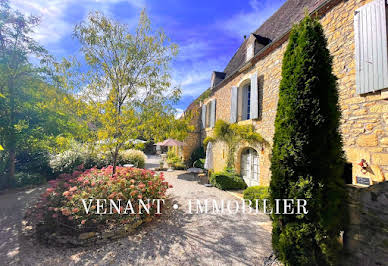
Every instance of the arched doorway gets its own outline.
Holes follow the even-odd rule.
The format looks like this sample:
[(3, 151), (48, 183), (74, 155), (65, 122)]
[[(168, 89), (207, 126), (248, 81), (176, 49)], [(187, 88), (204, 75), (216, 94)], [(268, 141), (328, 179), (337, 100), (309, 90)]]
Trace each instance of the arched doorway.
[(255, 150), (251, 148), (246, 148), (241, 154), (241, 174), (244, 180), (247, 184), (249, 186), (259, 185), (259, 156), (256, 150)]

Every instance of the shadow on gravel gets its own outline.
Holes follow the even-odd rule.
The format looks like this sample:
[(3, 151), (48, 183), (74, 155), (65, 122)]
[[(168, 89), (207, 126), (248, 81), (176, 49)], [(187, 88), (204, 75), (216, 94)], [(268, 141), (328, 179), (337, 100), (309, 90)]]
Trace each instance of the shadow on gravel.
[(26, 208), (32, 204), (37, 196), (43, 193), (46, 188), (45, 186), (41, 187), (32, 188), (20, 191), (11, 191), (0, 195), (0, 260), (3, 265), (16, 264), (20, 264), (19, 256), (20, 254), (20, 238), (22, 227), (22, 221)]

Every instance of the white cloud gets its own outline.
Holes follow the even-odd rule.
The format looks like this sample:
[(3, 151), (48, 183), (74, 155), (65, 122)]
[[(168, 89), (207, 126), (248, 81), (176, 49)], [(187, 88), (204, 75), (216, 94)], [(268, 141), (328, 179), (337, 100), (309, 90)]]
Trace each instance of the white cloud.
[(139, 9), (145, 7), (145, 0), (86, 0), (81, 2), (77, 0), (32, 0), (28, 1), (22, 0), (11, 0), (11, 6), (17, 9), (23, 13), (30, 14), (41, 17), (41, 23), (38, 29), (32, 36), (43, 45), (55, 44), (64, 36), (71, 34), (74, 26), (74, 22), (69, 22), (66, 18), (66, 9), (73, 5), (80, 5), (85, 7), (86, 12), (83, 17), (85, 17), (89, 11), (96, 10), (104, 12), (106, 14), (110, 15), (109, 11), (109, 7), (114, 4), (121, 2), (127, 2), (132, 6)]
[(177, 112), (175, 116), (176, 119), (179, 119), (182, 115), (184, 111), (183, 109), (177, 108), (176, 107), (176, 112)]
[(244, 35), (248, 35), (253, 32), (268, 18), (286, 1), (282, 0), (279, 2), (267, 0), (258, 2), (257, 0), (251, 0), (249, 3), (250, 11), (246, 12), (240, 12), (229, 18), (228, 20), (217, 23), (218, 27), (224, 29), (233, 36), (242, 40)]

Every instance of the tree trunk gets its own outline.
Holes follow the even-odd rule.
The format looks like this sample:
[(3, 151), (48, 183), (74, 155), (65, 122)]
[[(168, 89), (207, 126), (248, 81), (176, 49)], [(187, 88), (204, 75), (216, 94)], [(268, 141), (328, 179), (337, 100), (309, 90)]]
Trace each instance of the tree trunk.
[(7, 178), (6, 182), (7, 186), (11, 184), (11, 182), (14, 178), (15, 172), (15, 163), (16, 153), (14, 148), (11, 148), (9, 152), (9, 165)]
[(113, 155), (113, 163), (112, 178), (113, 176), (116, 172), (117, 159), (118, 155), (118, 150), (116, 149)]

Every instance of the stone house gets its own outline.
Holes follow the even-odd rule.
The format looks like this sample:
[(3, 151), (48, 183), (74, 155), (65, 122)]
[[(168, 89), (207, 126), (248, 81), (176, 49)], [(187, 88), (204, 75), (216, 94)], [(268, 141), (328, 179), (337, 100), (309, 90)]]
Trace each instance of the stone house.
[[(347, 161), (344, 176), (346, 183), (366, 185), (384, 181), (388, 178), (388, 94), (387, 15), (388, 9), (386, 0), (289, 0), (254, 32), (248, 35), (222, 72), (214, 71), (211, 75), (210, 93), (206, 99), (199, 98), (185, 110), (196, 111), (193, 122), (197, 129), (189, 135), (185, 152), (186, 159), (195, 147), (199, 145), (206, 136), (212, 135), (215, 121), (219, 119), (238, 124), (250, 124), (271, 144), (267, 146), (259, 145), (252, 147), (242, 142), (235, 155), (235, 166), (249, 186), (256, 185), (269, 185), (270, 174), (270, 160), (274, 131), (274, 124), (278, 99), (278, 92), (281, 76), (282, 59), (286, 48), (291, 27), (303, 18), (306, 10), (313, 16), (318, 16), (328, 41), (328, 47), (333, 57), (333, 70), (338, 79), (338, 86), (342, 115), (341, 128)], [(227, 146), (217, 142), (213, 147), (214, 161), (214, 171), (221, 171), (226, 163)], [(359, 165), (361, 161), (365, 162), (364, 168)]]

